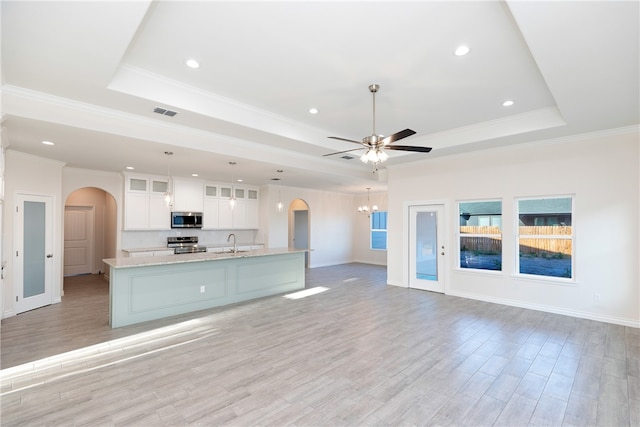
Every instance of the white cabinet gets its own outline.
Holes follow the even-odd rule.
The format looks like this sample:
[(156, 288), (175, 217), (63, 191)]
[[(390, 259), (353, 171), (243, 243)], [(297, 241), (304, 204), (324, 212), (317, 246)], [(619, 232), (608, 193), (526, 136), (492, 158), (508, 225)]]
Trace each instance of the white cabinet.
[(203, 199), (203, 182), (201, 181), (175, 178), (173, 181), (173, 196), (174, 194), (173, 210), (183, 212), (204, 212)]
[[(247, 186), (234, 186), (230, 184), (205, 182), (201, 181), (177, 178), (172, 179), (172, 206), (167, 206), (164, 198), (169, 186), (168, 178), (126, 174), (125, 179), (125, 187), (124, 226), (125, 230), (161, 230), (170, 229), (170, 211), (203, 212), (203, 229), (257, 229), (259, 224), (259, 187)], [(235, 200), (235, 204), (232, 208), (230, 200), (233, 193)]]
[(142, 257), (157, 256), (161, 256), (174, 255), (174, 250), (170, 249), (166, 249), (162, 250), (152, 250), (136, 251), (132, 251), (128, 253), (129, 258), (130, 257)]
[[(258, 187), (220, 185), (219, 214), (219, 228), (224, 229), (257, 229), (259, 220), (258, 191)], [(229, 200), (232, 193), (234, 195), (235, 201), (233, 208)]]
[(219, 246), (217, 247), (208, 247), (207, 250), (208, 253), (214, 253), (231, 252), (231, 251), (233, 248), (233, 246)]
[(175, 253), (175, 251), (171, 249), (167, 249), (165, 250), (156, 250), (153, 252), (153, 256), (163, 256), (174, 255)]
[(170, 229), (170, 208), (165, 204), (164, 197), (168, 187), (168, 182), (166, 178), (159, 178), (143, 176), (138, 176), (126, 175), (125, 180), (124, 228), (127, 230), (137, 230)]
[(204, 188), (203, 221), (203, 229), (215, 229), (219, 228), (219, 185), (212, 183), (204, 183)]
[(259, 228), (259, 203), (258, 199), (259, 195), (259, 191), (258, 188), (247, 187), (247, 200), (246, 219), (246, 223), (248, 228), (255, 229)]
[(218, 220), (218, 228), (223, 229), (233, 229), (233, 216), (234, 210), (231, 206), (230, 200), (232, 192), (232, 188), (230, 185), (222, 184), (219, 187), (219, 191), (220, 197), (219, 197)]
[(134, 252), (129, 252), (129, 257), (145, 257), (154, 256), (154, 252), (152, 251), (136, 251)]
[(263, 244), (253, 244), (251, 245), (238, 245), (238, 250), (244, 250), (242, 251), (251, 250), (257, 250), (265, 248)]

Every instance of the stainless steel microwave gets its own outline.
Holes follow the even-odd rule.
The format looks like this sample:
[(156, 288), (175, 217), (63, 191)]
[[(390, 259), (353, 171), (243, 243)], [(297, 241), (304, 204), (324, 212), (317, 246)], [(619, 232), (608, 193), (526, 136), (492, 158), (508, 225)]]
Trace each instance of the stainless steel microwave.
[(171, 228), (202, 228), (202, 218), (203, 214), (200, 212), (171, 212)]

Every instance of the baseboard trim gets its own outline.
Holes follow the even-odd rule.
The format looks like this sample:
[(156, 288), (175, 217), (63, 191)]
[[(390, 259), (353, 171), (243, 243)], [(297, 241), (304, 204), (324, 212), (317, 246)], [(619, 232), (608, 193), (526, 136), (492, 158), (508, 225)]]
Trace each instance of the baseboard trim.
[(7, 311), (3, 312), (2, 316), (2, 320), (3, 319), (15, 316), (17, 314), (12, 310)]
[(453, 291), (447, 293), (447, 295), (505, 305), (562, 315), (579, 318), (614, 324), (636, 328), (640, 328), (640, 321), (637, 320), (621, 318), (613, 316), (607, 316), (588, 312), (538, 304), (533, 304), (515, 300), (491, 297), (470, 293)]

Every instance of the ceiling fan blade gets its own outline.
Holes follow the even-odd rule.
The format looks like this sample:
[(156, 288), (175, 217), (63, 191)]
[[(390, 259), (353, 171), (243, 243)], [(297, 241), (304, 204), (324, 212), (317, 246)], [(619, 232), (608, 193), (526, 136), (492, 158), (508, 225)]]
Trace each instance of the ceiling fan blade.
[(335, 137), (331, 136), (327, 138), (333, 139), (350, 142), (360, 144), (362, 145), (363, 144), (362, 141), (357, 141), (349, 139), (339, 137)]
[(363, 148), (357, 148), (353, 149), (342, 151), (332, 153), (323, 155), (324, 156), (330, 156), (338, 154), (341, 154), (354, 151), (360, 150)]
[(406, 146), (407, 145), (389, 145), (383, 148), (385, 149), (403, 151), (419, 152), (426, 153), (430, 152), (433, 149), (430, 147)]
[(415, 134), (416, 132), (410, 129), (406, 129), (386, 137), (381, 140), (384, 145), (386, 145), (398, 140), (408, 137)]

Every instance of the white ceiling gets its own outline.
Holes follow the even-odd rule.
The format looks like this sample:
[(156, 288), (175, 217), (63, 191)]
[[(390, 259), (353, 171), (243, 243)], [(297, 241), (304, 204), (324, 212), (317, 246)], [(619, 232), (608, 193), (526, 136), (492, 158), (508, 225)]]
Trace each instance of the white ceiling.
[[(376, 132), (388, 135), (409, 127), (418, 133), (399, 144), (434, 147), (430, 154), (390, 152), (389, 166), (422, 160), (428, 168), (429, 158), (639, 124), (639, 15), (639, 2), (442, 1), (406, 2), (220, 2), (150, 1), (122, 2), (2, 1), (2, 122), (4, 143), (12, 149), (59, 160), (72, 167), (118, 172), (131, 165), (138, 172), (165, 175), (169, 166), (173, 175), (188, 176), (195, 171), (204, 179), (221, 180), (242, 177), (248, 183), (263, 185), (276, 176), (286, 185), (350, 192), (385, 189), (384, 170), (377, 174), (357, 159), (363, 150), (353, 152), (353, 160), (323, 154), (357, 148), (355, 144), (326, 138), (336, 136), (359, 140), (372, 133), (372, 99), (367, 87), (373, 82), (382, 86), (376, 97)], [(158, 106), (179, 112), (173, 118), (152, 113)], [(470, 46), (470, 54), (459, 58), (452, 53), (461, 44)], [(202, 66), (195, 70), (184, 66), (185, 59), (196, 58)], [(509, 108), (501, 106), (509, 98), (516, 102)], [(311, 106), (320, 109), (317, 115), (307, 113)], [(52, 140), (55, 146), (44, 146), (41, 140)], [(175, 153), (169, 161), (163, 153), (168, 150)]]

